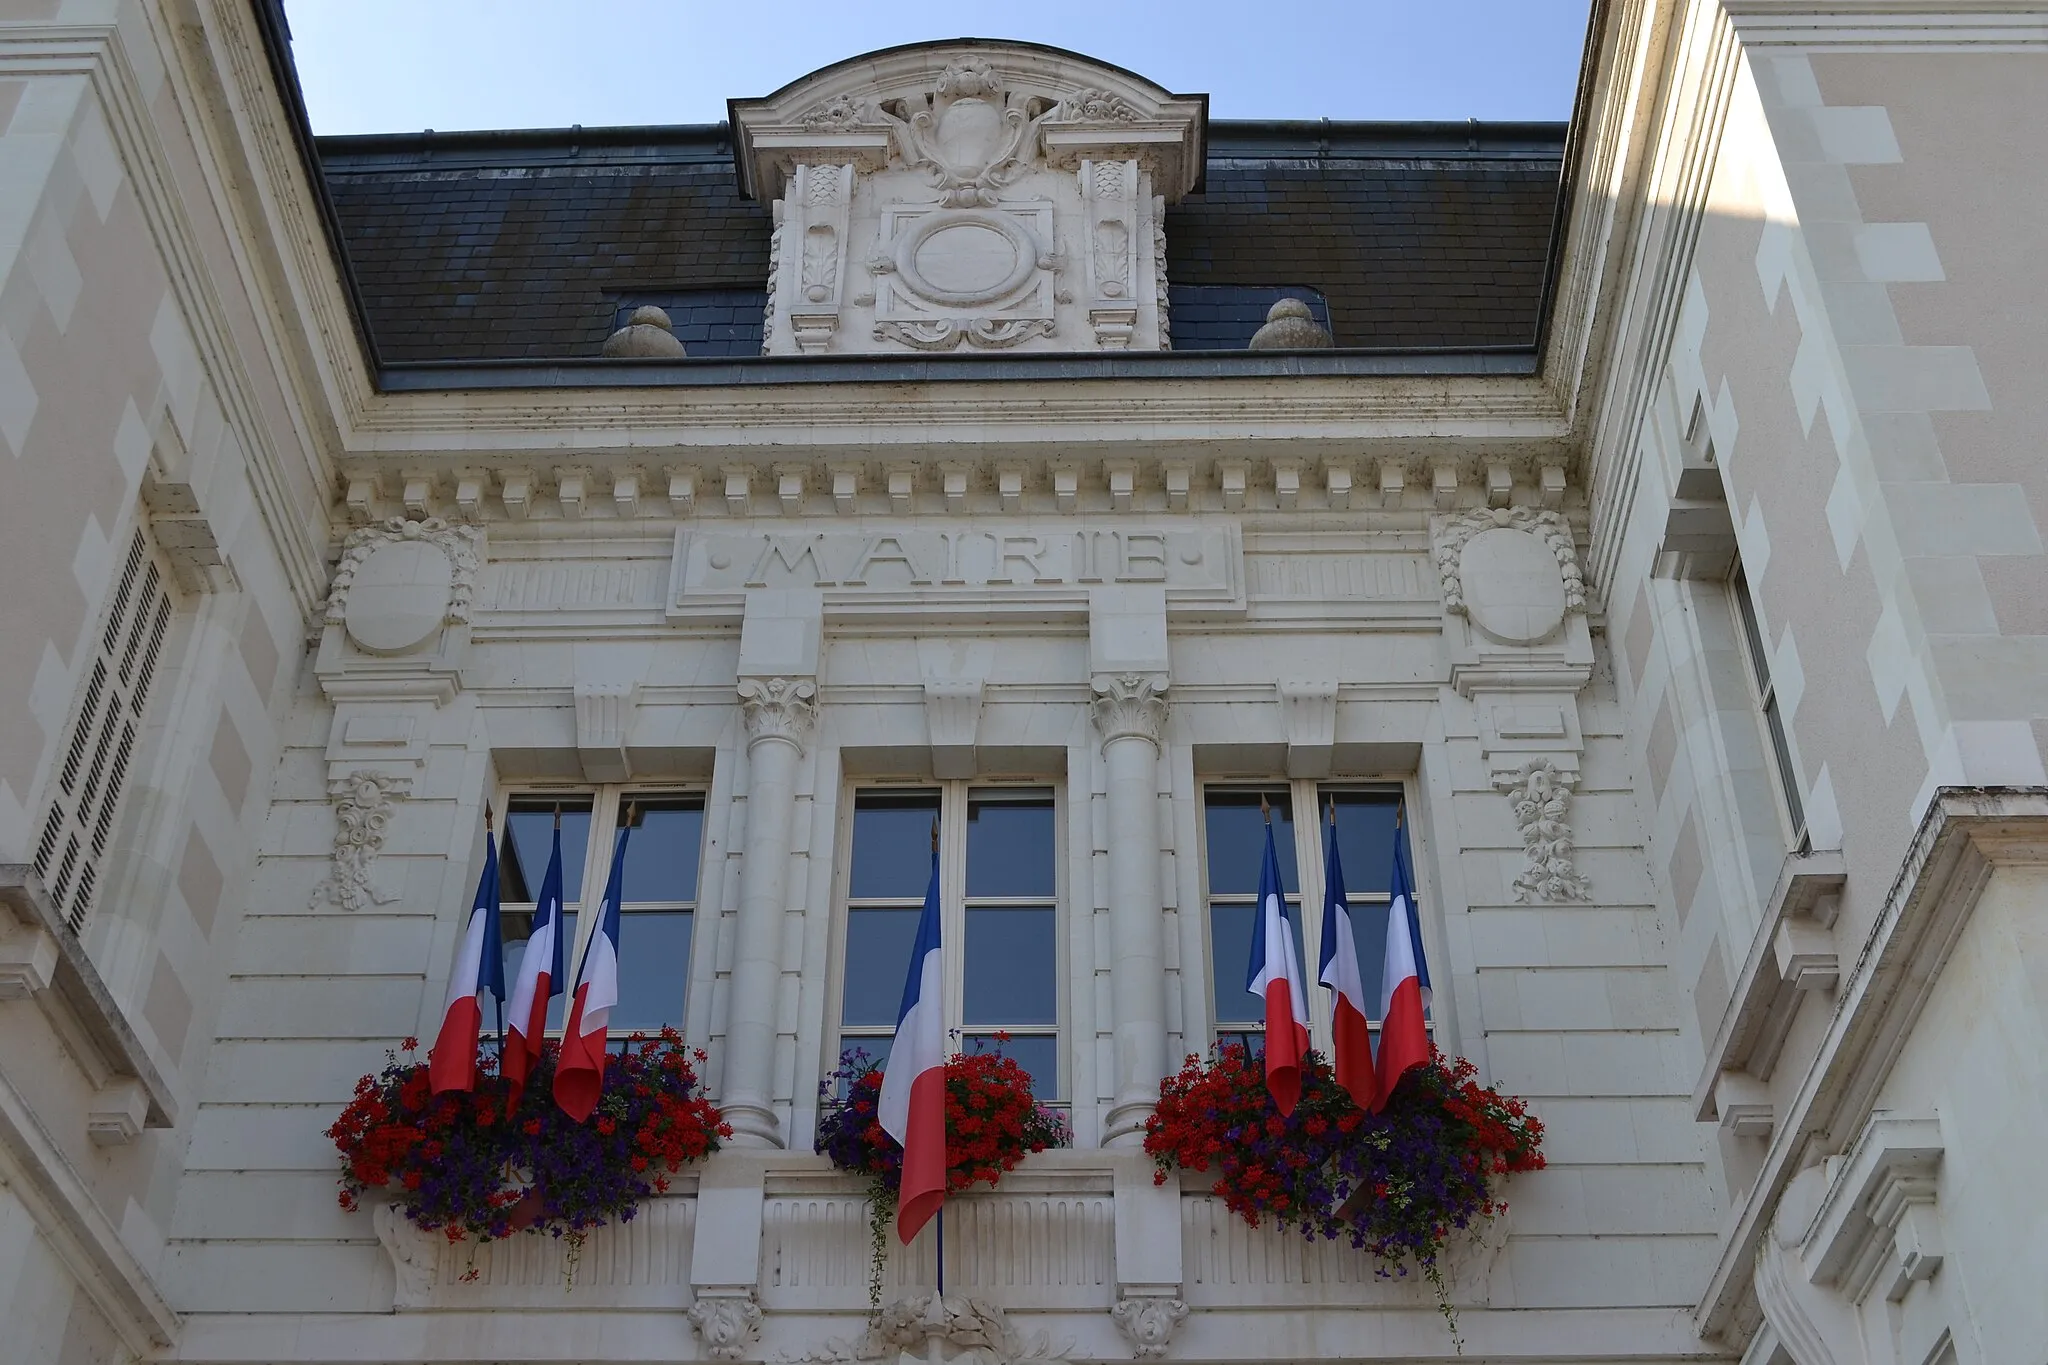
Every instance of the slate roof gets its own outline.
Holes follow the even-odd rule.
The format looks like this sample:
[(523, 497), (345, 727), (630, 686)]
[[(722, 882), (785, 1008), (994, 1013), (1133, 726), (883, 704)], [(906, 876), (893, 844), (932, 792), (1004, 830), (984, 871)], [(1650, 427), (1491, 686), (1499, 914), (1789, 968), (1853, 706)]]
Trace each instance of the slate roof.
[[(770, 222), (766, 210), (739, 195), (724, 125), (705, 127), (402, 135), (318, 139), (317, 146), (368, 324), (384, 363), (594, 357), (622, 310), (646, 301), (667, 306), (693, 356), (758, 355)], [(1530, 346), (1537, 332), (1564, 142), (1564, 125), (1404, 125), (1211, 122), (1205, 186), (1168, 211), (1167, 234), (1175, 350), (1242, 349), (1270, 301), (1288, 293), (1317, 300), (1340, 346), (1414, 348)]]

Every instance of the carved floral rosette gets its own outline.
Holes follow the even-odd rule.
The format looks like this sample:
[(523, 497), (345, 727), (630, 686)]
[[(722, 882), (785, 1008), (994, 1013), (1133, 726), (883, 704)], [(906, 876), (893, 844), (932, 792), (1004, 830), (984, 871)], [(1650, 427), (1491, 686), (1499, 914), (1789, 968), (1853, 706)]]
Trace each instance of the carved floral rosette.
[(718, 1360), (736, 1361), (745, 1358), (759, 1339), (762, 1311), (750, 1292), (737, 1294), (700, 1295), (684, 1313), (696, 1331), (707, 1355)]
[(1131, 1295), (1121, 1299), (1110, 1310), (1112, 1320), (1132, 1345), (1134, 1357), (1140, 1359), (1156, 1358), (1164, 1355), (1175, 1333), (1189, 1313), (1188, 1305), (1180, 1298), (1161, 1295)]

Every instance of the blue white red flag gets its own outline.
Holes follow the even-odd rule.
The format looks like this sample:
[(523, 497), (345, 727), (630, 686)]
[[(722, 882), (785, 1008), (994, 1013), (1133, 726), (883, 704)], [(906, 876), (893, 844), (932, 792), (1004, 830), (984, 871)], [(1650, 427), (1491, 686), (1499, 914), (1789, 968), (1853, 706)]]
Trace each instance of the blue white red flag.
[(1283, 1116), (1291, 1113), (1299, 1097), (1301, 1063), (1309, 1045), (1306, 989), (1282, 888), (1273, 832), (1268, 818), (1247, 981), (1248, 992), (1263, 999), (1265, 1006), (1264, 1064), (1268, 1088)]
[(606, 1060), (609, 1012), (618, 1002), (618, 972), (623, 868), (630, 829), (630, 822), (619, 829), (604, 896), (579, 968), (553, 1086), (554, 1099), (564, 1112), (579, 1122), (586, 1121), (601, 1095)]
[(511, 1085), (507, 1111), (516, 1107), (527, 1080), (541, 1055), (550, 1000), (564, 992), (563, 878), (560, 814), (556, 812), (551, 855), (540, 887), (529, 934), (511, 990), (509, 1033), (500, 1069)]
[(935, 847), (930, 881), (909, 965), (895, 1036), (884, 1073), (878, 1104), (878, 1122), (904, 1149), (897, 1218), (898, 1238), (907, 1245), (945, 1200), (947, 1167), (944, 1076), (945, 1034), (941, 992), (942, 968), (938, 855)]
[(505, 992), (501, 939), (498, 865), (495, 842), (486, 824), (486, 862), (450, 977), (442, 1024), (428, 1061), (432, 1093), (473, 1090), (482, 1014), (481, 1000), (486, 991), (502, 1004)]
[(1325, 891), (1319, 962), (1319, 982), (1332, 993), (1334, 1070), (1337, 1079), (1362, 1109), (1375, 1106), (1379, 1093), (1372, 1052), (1367, 1009), (1338, 848), (1333, 803), (1326, 831)]
[(1428, 1062), (1432, 1050), (1426, 1022), (1430, 988), (1412, 882), (1406, 864), (1397, 815), (1381, 998), (1381, 1030), (1377, 1069), (1379, 1095), (1371, 1110), (1383, 1109), (1402, 1073)]

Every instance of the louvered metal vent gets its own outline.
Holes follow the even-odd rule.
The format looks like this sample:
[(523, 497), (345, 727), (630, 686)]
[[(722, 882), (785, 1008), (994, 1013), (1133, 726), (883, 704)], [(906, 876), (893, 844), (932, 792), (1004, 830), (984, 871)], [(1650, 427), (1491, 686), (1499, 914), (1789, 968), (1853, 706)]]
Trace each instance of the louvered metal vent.
[(88, 921), (142, 723), (149, 692), (172, 614), (166, 579), (141, 530), (136, 531), (119, 576), (57, 773), (55, 789), (33, 862), (59, 913), (75, 932), (81, 932)]

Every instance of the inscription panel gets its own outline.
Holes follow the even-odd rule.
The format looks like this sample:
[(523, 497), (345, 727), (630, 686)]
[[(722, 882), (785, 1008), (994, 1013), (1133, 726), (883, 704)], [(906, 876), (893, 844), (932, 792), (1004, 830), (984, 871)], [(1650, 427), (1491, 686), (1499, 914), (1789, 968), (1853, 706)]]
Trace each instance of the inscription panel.
[(1051, 524), (959, 521), (933, 527), (883, 524), (838, 530), (680, 530), (677, 534), (669, 608), (671, 615), (700, 613), (707, 607), (739, 604), (749, 590), (818, 589), (841, 610), (959, 603), (994, 610), (1042, 611), (1059, 605), (1084, 608), (1091, 586), (1160, 584), (1170, 611), (1242, 608), (1245, 598), (1242, 540), (1236, 523), (1175, 520), (1098, 527), (1079, 519)]

